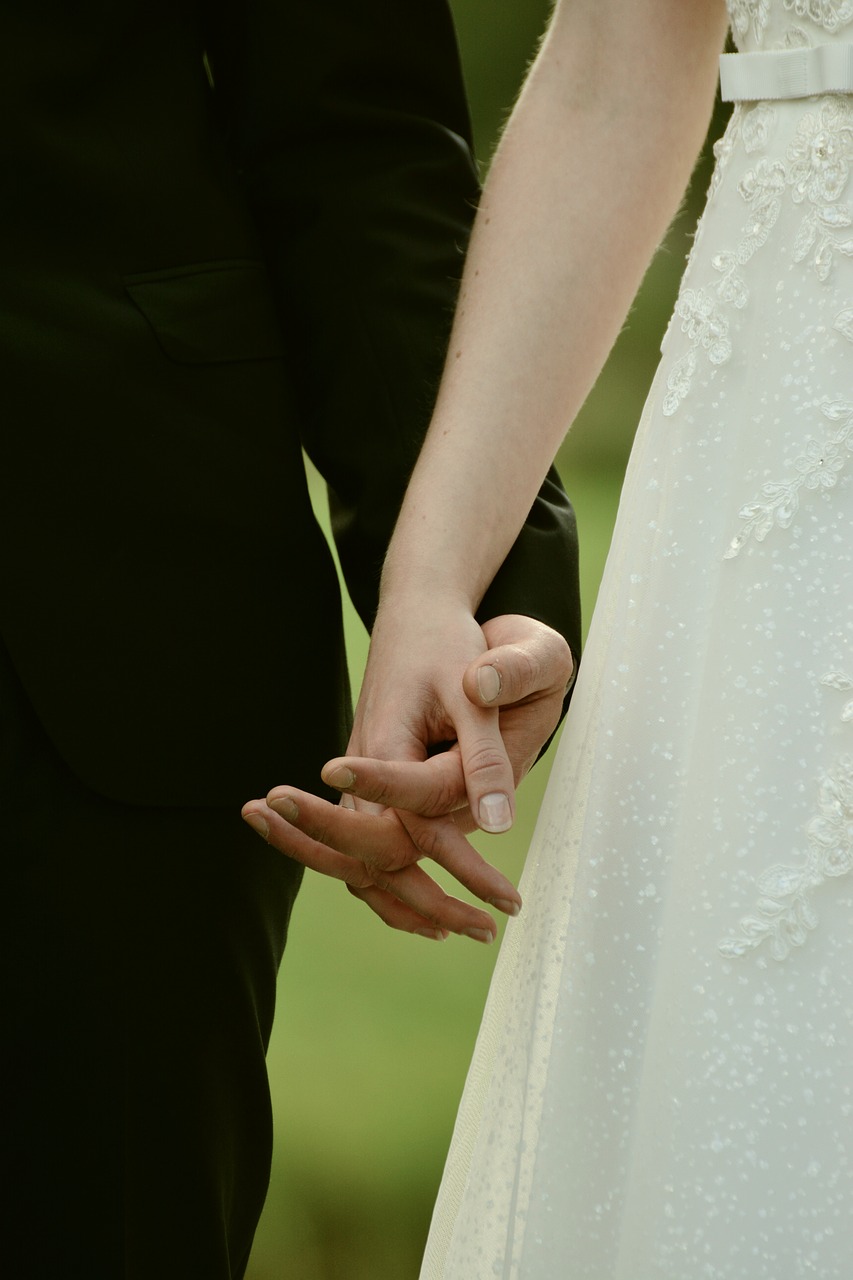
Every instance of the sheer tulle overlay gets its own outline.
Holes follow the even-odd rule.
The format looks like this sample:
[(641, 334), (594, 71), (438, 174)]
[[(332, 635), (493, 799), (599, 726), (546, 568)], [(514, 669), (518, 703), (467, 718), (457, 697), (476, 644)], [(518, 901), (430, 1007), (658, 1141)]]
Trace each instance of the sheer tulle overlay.
[[(717, 152), (717, 167), (626, 477), (617, 525), (574, 701), (523, 877), (524, 912), (507, 929), (459, 1115), (422, 1272), (422, 1280), (786, 1280), (853, 1275), (853, 289), (853, 98), (831, 94), (807, 99), (737, 105)], [(853, 38), (853, 0), (729, 0), (733, 29), (743, 49), (774, 49)]]

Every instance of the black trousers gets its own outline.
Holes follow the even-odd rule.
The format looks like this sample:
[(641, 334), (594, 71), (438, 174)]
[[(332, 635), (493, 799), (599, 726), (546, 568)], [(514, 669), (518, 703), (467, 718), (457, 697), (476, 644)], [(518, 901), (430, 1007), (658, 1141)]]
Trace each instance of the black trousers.
[(265, 1054), (273, 1018), (276, 978), (301, 869), (267, 848), (240, 820), (238, 806), (204, 809), (139, 808), (109, 801), (81, 783), (57, 756), (0, 646), (0, 834), (3, 880), (4, 1010), (3, 1159), (7, 1169), (6, 1219), (0, 1251), (5, 1274), (39, 1280), (80, 1273), (90, 1280), (232, 1280), (243, 1275), (268, 1182), (272, 1137)]

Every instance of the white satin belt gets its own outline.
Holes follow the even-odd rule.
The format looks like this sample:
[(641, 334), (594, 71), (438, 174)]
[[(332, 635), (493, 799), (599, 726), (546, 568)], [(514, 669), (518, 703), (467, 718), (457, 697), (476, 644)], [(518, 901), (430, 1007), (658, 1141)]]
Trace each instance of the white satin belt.
[(724, 101), (748, 101), (807, 97), (832, 92), (853, 93), (853, 44), (836, 42), (812, 47), (721, 55), (720, 62), (721, 95)]

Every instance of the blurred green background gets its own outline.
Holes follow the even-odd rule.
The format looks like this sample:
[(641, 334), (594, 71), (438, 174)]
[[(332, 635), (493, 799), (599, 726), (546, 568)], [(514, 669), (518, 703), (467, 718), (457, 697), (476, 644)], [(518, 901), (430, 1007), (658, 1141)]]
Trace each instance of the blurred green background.
[[(277, 1019), (269, 1055), (276, 1133), (271, 1187), (246, 1280), (414, 1280), (467, 1066), (497, 949), (453, 937), (441, 945), (391, 932), (340, 885), (309, 874), (298, 903), (280, 979)], [(680, 214), (658, 254), (611, 357), (558, 460), (577, 511), (581, 535), (584, 612), (588, 623), (608, 545), (625, 464), (710, 173), (710, 157), (706, 149)], [(483, 170), (547, 19), (548, 0), (452, 0), (472, 107), (478, 158)], [(508, 836), (479, 838), (479, 848), (517, 882), (550, 763), (550, 752), (520, 789), (518, 824)], [(355, 687), (366, 651), (366, 637), (351, 608), (347, 611), (348, 640)], [(325, 512), (323, 486), (311, 477), (316, 506)], [(719, 108), (709, 136), (718, 137), (724, 122)], [(663, 89), (661, 111), (674, 108)]]

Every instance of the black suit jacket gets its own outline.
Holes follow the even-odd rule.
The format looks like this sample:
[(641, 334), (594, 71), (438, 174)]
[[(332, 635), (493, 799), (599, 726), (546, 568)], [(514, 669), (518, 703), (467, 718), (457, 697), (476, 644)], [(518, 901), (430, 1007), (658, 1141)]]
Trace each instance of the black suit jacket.
[[(92, 787), (115, 800), (153, 804), (235, 804), (282, 779), (314, 787), (320, 763), (345, 745), (350, 714), (337, 585), (329, 552), (311, 513), (301, 458), (304, 446), (328, 481), (337, 544), (352, 598), (368, 625), (375, 608), (380, 564), (430, 410), (476, 191), (467, 113), (446, 0), (35, 0), (27, 5), (0, 0), (0, 256), (0, 416), (4, 439), (0, 494), (0, 633), (42, 721), (68, 764)], [(484, 605), (484, 616), (511, 610), (539, 616), (579, 646), (575, 528), (570, 506), (552, 474)]]

